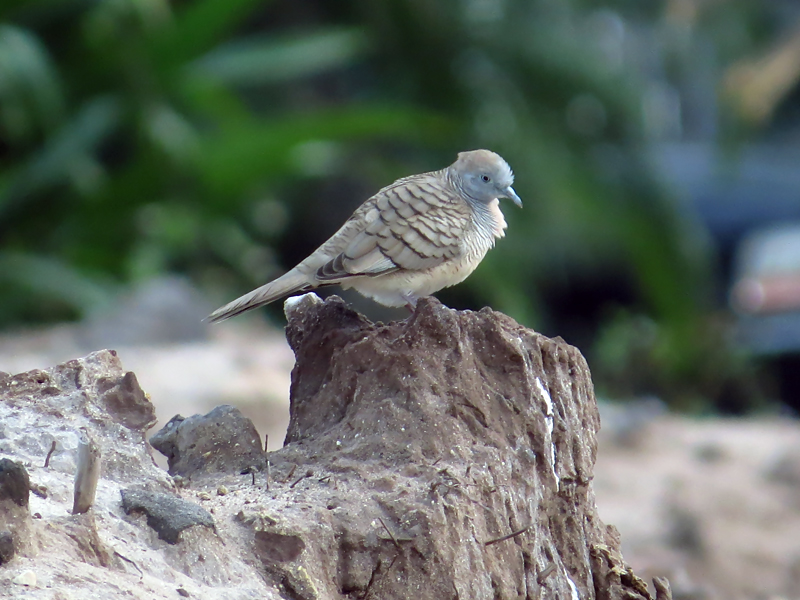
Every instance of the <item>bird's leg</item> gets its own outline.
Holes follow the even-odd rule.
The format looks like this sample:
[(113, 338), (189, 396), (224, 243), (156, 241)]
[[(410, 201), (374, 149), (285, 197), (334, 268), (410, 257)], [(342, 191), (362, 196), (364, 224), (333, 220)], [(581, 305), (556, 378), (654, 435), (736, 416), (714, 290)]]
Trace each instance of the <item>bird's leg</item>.
[(415, 311), (418, 298), (410, 294), (403, 294), (402, 296), (406, 303), (406, 307), (412, 315)]

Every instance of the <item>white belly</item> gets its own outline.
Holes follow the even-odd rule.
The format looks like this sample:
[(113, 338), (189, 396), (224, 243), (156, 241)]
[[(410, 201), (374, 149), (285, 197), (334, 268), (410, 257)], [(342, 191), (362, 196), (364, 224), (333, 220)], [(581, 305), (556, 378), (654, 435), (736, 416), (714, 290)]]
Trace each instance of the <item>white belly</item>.
[(417, 299), (430, 295), (442, 289), (462, 282), (474, 271), (494, 244), (496, 238), (503, 237), (506, 223), (496, 201), (489, 206), (490, 221), (475, 229), (467, 235), (461, 249), (461, 256), (450, 260), (430, 269), (422, 271), (398, 271), (384, 276), (356, 278), (341, 283), (342, 287), (351, 288), (383, 305), (390, 306), (404, 306), (410, 303), (415, 304)]

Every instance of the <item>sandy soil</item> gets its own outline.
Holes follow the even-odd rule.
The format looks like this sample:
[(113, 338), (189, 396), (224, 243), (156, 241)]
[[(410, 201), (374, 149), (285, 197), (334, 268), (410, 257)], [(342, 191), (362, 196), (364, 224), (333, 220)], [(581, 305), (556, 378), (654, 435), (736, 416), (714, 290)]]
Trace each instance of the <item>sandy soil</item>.
[(800, 428), (794, 420), (692, 420), (672, 415), (654, 419), (632, 440), (621, 442), (608, 434), (603, 437), (596, 467), (595, 489), (599, 511), (605, 522), (616, 525), (622, 534), (624, 556), (640, 576), (668, 575), (678, 598), (739, 599), (800, 599)]

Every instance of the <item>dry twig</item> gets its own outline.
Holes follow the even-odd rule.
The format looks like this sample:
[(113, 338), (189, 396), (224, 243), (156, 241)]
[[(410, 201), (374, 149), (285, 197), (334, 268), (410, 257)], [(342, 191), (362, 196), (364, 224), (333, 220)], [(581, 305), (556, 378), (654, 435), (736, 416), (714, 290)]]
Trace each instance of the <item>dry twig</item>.
[(386, 525), (383, 520), (379, 516), (378, 520), (389, 535), (392, 541), (397, 548), (400, 549), (400, 547), (399, 543), (393, 534)]
[(532, 523), (528, 525), (507, 535), (494, 539), (488, 541), (483, 544), (487, 546), (495, 544), (515, 537), (527, 531), (532, 525)]

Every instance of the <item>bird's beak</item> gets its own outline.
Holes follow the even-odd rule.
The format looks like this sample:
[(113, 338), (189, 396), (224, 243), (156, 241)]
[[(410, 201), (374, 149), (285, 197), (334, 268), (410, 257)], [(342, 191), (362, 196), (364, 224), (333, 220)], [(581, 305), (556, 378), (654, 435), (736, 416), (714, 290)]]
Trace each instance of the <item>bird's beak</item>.
[(523, 205), (521, 200), (515, 191), (510, 185), (503, 191), (505, 197), (512, 200), (518, 207), (522, 208)]

